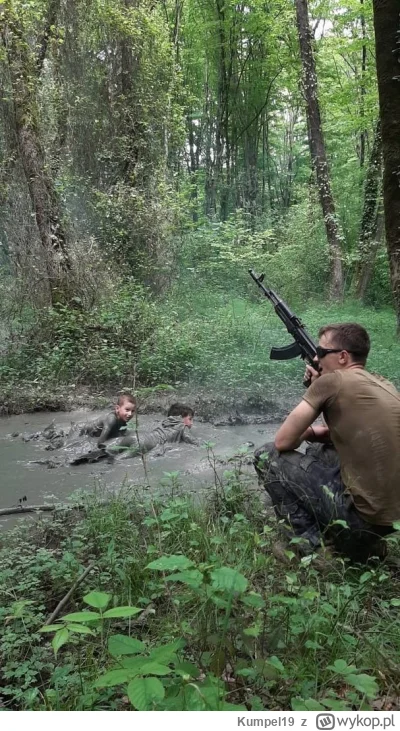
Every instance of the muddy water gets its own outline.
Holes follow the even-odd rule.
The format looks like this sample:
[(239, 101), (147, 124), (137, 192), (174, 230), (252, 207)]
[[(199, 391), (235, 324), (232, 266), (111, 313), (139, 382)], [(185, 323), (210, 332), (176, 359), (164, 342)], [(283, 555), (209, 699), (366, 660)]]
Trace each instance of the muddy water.
[[(140, 457), (112, 464), (102, 462), (77, 466), (64, 466), (52, 469), (33, 463), (34, 460), (60, 457), (62, 453), (45, 451), (46, 442), (33, 441), (24, 442), (21, 435), (41, 430), (53, 420), (57, 426), (67, 428), (71, 422), (83, 422), (105, 412), (74, 411), (70, 412), (27, 414), (0, 418), (0, 509), (18, 505), (19, 499), (26, 496), (26, 505), (60, 502), (77, 490), (109, 489), (116, 490), (123, 484), (148, 485), (150, 490), (160, 491), (160, 482), (167, 472), (179, 472), (178, 479), (185, 491), (197, 493), (209, 489), (214, 480), (214, 473), (208, 461), (206, 449), (185, 444), (170, 447), (161, 457), (150, 454), (146, 457), (147, 477)], [(258, 446), (272, 439), (278, 424), (262, 424), (216, 427), (209, 423), (195, 423), (191, 433), (200, 440), (214, 443), (213, 451), (216, 457), (215, 469), (220, 476), (229, 466), (228, 459), (248, 441)], [(164, 417), (160, 414), (139, 416), (139, 431), (149, 428)], [(249, 465), (244, 468), (248, 476), (249, 487), (256, 487), (253, 467)], [(17, 519), (0, 518), (0, 530), (14, 524)], [(250, 455), (255, 447), (248, 447)], [(12, 436), (16, 432), (20, 436)]]

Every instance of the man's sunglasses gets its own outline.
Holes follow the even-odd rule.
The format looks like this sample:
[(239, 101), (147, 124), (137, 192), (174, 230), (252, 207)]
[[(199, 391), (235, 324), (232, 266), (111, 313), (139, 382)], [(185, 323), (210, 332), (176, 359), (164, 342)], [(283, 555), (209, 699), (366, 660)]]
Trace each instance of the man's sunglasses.
[(355, 351), (349, 351), (343, 348), (339, 349), (329, 348), (324, 348), (321, 346), (316, 346), (316, 354), (319, 360), (323, 359), (325, 356), (331, 353), (338, 353), (343, 351), (344, 350), (349, 353), (356, 354)]

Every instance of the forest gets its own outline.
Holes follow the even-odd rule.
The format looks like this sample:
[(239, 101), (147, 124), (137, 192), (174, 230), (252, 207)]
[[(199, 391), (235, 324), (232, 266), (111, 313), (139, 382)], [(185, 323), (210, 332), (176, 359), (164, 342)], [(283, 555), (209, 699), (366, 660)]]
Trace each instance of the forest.
[[(269, 360), (270, 347), (288, 343), (288, 335), (249, 277), (249, 268), (265, 273), (265, 280), (297, 312), (313, 338), (324, 323), (356, 321), (368, 328), (372, 342), (370, 369), (400, 385), (400, 17), (398, 0), (159, 0), (0, 0), (0, 415), (104, 405), (117, 391), (130, 390), (144, 400), (158, 393), (202, 394), (200, 400), (265, 407), (266, 402), (287, 408), (302, 393), (302, 366), (298, 360), (279, 363)], [(246, 452), (236, 453), (220, 481), (211, 442), (204, 449), (216, 476), (206, 505), (193, 504), (176, 472), (164, 473), (169, 498), (122, 486), (105, 507), (101, 494), (78, 496), (51, 518), (0, 535), (0, 710), (398, 710), (400, 694), (398, 576), (384, 566), (353, 566), (338, 558), (325, 576), (312, 556), (298, 563), (289, 549), (283, 567), (272, 554), (276, 523), (255, 494), (246, 490)], [(387, 542), (398, 553), (400, 525)]]
[[(399, 59), (398, 10), (395, 0), (375, 7), (367, 0), (290, 3), (280, 0), (248, 6), (200, 0), (169, 2), (39, 0), (20, 2), (1, 2), (0, 210), (1, 339), (0, 377), (8, 406), (16, 388), (28, 399), (33, 383), (52, 388), (71, 383), (98, 387), (215, 382), (215, 377), (232, 385), (264, 381), (270, 369), (264, 354), (278, 329), (251, 284), (246, 269), (266, 270), (268, 282), (309, 318), (309, 328), (320, 322), (319, 303), (338, 307), (346, 303), (368, 321), (380, 312), (378, 332), (389, 337), (378, 345), (384, 350), (384, 375), (397, 376), (391, 366), (399, 316)], [(261, 343), (257, 357), (247, 357)]]

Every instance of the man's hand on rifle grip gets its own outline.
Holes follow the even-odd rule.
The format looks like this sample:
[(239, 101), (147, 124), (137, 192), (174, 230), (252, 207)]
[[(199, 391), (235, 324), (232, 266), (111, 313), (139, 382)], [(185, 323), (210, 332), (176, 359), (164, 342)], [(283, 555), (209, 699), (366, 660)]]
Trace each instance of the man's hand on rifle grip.
[(308, 388), (316, 379), (320, 377), (321, 374), (315, 369), (308, 364), (306, 364), (306, 368), (303, 381), (304, 386)]

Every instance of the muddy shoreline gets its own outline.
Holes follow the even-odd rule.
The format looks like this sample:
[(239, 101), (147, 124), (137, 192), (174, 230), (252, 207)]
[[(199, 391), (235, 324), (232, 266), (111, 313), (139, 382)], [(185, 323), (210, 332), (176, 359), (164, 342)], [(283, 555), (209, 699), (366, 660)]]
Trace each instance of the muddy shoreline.
[[(301, 388), (299, 383), (299, 389), (291, 388), (289, 394), (285, 387), (285, 393), (267, 393), (263, 390), (255, 387), (246, 389), (215, 390), (205, 387), (168, 388), (170, 389), (139, 392), (138, 399), (138, 413), (145, 414), (156, 412), (166, 412), (171, 404), (176, 401), (182, 401), (191, 405), (195, 410), (197, 419), (210, 422), (216, 425), (230, 425), (252, 423), (268, 423), (278, 421), (285, 417), (290, 409), (299, 400)], [(69, 385), (49, 388), (39, 384), (23, 384), (18, 386), (0, 388), (0, 416), (7, 416), (45, 411), (71, 411), (84, 408), (89, 410), (106, 409), (111, 406), (118, 390), (110, 388), (99, 390), (86, 386)]]

